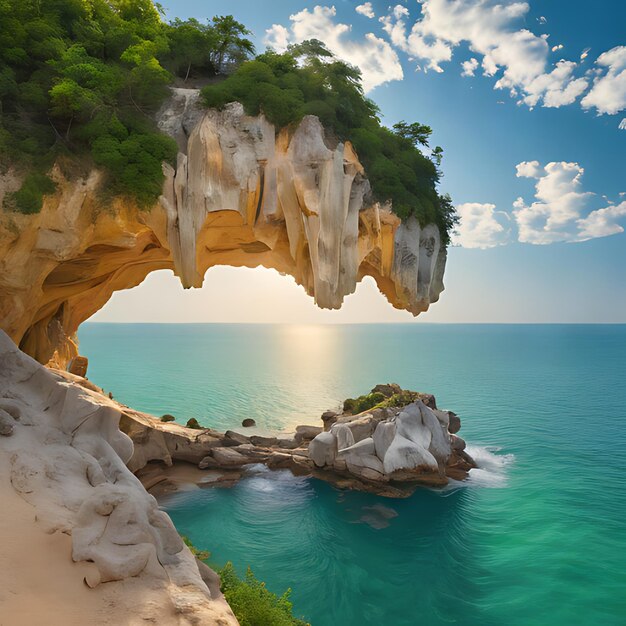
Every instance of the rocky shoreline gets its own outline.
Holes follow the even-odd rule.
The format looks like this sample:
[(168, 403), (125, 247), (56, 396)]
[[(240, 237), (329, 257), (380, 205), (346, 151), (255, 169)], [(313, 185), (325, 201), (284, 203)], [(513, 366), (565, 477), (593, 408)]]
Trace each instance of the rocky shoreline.
[[(342, 412), (326, 411), (318, 425), (299, 425), (294, 433), (273, 435), (253, 429), (220, 431), (182, 426), (165, 415), (165, 421), (120, 404), (83, 376), (42, 366), (22, 351), (0, 330), (0, 496), (15, 511), (20, 510), (21, 531), (36, 546), (49, 534), (59, 538), (57, 549), (73, 557), (62, 566), (65, 585), (84, 606), (112, 602), (123, 613), (131, 602), (138, 620), (172, 624), (218, 623), (227, 626), (238, 622), (220, 593), (215, 574), (198, 563), (154, 498), (179, 489), (233, 485), (260, 465), (326, 481), (337, 488), (358, 490), (395, 498), (407, 497), (420, 486), (443, 487), (451, 479), (464, 479), (475, 465), (457, 434), (461, 422), (453, 412), (438, 410), (434, 396), (400, 389), (397, 385), (380, 385), (364, 396), (346, 401)], [(7, 541), (0, 549), (0, 560), (17, 563), (24, 549)], [(38, 555), (46, 570), (54, 567), (59, 557), (52, 543)], [(142, 603), (134, 600), (136, 588), (151, 590)], [(83, 582), (96, 593), (92, 597), (75, 591)], [(124, 623), (116, 613), (107, 623)], [(15, 593), (22, 593), (26, 585), (15, 583)], [(15, 612), (23, 601), (16, 595)], [(20, 575), (27, 578), (28, 566)]]
[(134, 442), (134, 454), (127, 465), (152, 493), (166, 493), (190, 482), (206, 487), (231, 486), (243, 477), (247, 466), (261, 463), (271, 469), (287, 469), (296, 475), (313, 477), (331, 483), (337, 488), (363, 491), (394, 498), (408, 497), (419, 487), (444, 487), (451, 480), (463, 480), (476, 464), (465, 451), (465, 442), (457, 434), (461, 425), (456, 413), (438, 409), (435, 396), (401, 389), (397, 384), (376, 386), (369, 395), (356, 400), (363, 402), (379, 401), (368, 409), (353, 414), (348, 400), (342, 412), (326, 411), (322, 416), (320, 425), (300, 425), (291, 435), (245, 434), (245, 428), (223, 432), (207, 428), (190, 428), (124, 407), (120, 427)]

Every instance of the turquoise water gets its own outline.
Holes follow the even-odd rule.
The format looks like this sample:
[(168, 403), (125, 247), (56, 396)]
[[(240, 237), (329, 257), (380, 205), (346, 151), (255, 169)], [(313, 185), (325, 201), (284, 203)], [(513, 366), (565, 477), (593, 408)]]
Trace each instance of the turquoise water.
[(463, 420), (462, 433), (483, 467), (473, 471), (468, 485), (442, 492), (420, 491), (405, 501), (337, 491), (325, 484), (259, 468), (232, 490), (199, 490), (177, 494), (164, 503), (179, 529), (221, 564), (230, 559), (241, 572), (248, 565), (277, 593), (291, 586), (295, 612), (316, 626), (431, 625), (494, 626), (626, 624), (626, 326), (386, 325), (341, 326), (133, 325), (85, 324), (80, 330), (81, 352), (90, 358), (89, 377), (129, 405), (158, 414), (173, 413), (181, 422), (193, 416), (206, 425), (224, 429), (253, 416), (262, 427), (277, 428), (316, 422), (323, 410), (336, 406), (344, 397), (361, 394), (379, 382), (395, 381), (406, 387), (435, 393), (440, 406), (455, 410)]

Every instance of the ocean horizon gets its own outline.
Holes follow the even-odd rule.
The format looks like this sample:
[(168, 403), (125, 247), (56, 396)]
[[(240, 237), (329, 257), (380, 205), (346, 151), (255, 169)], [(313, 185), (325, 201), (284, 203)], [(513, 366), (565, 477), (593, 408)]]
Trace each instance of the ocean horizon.
[(174, 494), (161, 502), (181, 532), (210, 554), (216, 567), (231, 561), (242, 575), (248, 566), (277, 594), (291, 587), (294, 612), (316, 626), (393, 624), (397, 626), (459, 624), (464, 626), (548, 624), (555, 625), (587, 624), (592, 614), (604, 625), (621, 626), (626, 612), (626, 557), (619, 547), (625, 530), (626, 498), (622, 483), (626, 470), (626, 399), (622, 390), (626, 372), (626, 324), (371, 324), (365, 325), (177, 324), (85, 324), (79, 328), (80, 352), (90, 358), (89, 378), (131, 407), (158, 415), (171, 412), (182, 423), (194, 416), (202, 425), (222, 430), (239, 427), (243, 418), (253, 417), (261, 428), (287, 431), (302, 423), (319, 424), (321, 411), (339, 407), (344, 398), (365, 393), (378, 383), (396, 382), (405, 388), (434, 393), (440, 407), (456, 411), (462, 419), (461, 434), (479, 465), (467, 482), (438, 491), (422, 489), (406, 500), (392, 500), (368, 494), (340, 491), (320, 481), (258, 467), (232, 489), (200, 489)]

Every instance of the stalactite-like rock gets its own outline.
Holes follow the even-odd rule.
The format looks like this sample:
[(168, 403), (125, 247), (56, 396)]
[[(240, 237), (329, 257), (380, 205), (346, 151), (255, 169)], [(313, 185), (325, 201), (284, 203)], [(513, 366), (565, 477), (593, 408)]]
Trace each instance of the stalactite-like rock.
[[(436, 226), (421, 227), (413, 217), (404, 223), (388, 209), (370, 201), (368, 177), (349, 142), (330, 144), (318, 119), (309, 115), (294, 129), (279, 132), (263, 117), (247, 117), (239, 104), (229, 105), (223, 112), (200, 110), (196, 90), (177, 89), (159, 115), (159, 126), (175, 138), (180, 150), (175, 168), (164, 164), (165, 181), (161, 200), (148, 211), (141, 211), (121, 197), (102, 207), (98, 196), (99, 172), (93, 171), (84, 179), (67, 181), (57, 167), (52, 173), (59, 189), (46, 199), (40, 215), (0, 214), (0, 325), (25, 352), (39, 361), (65, 365), (77, 354), (75, 335), (79, 325), (104, 305), (116, 290), (135, 287), (153, 270), (172, 269), (185, 287), (200, 287), (207, 269), (216, 265), (272, 268), (294, 277), (322, 308), (338, 308), (364, 276), (371, 275), (392, 305), (416, 314), (426, 310), (442, 291), (446, 253)], [(0, 197), (15, 186), (14, 178), (0, 178)]]

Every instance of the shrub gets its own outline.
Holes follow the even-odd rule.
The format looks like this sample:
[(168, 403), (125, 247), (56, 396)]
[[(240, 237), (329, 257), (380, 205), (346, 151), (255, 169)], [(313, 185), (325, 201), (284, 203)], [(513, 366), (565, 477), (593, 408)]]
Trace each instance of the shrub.
[(187, 422), (186, 427), (192, 429), (202, 429), (202, 427), (199, 423), (196, 418), (190, 418)]
[(222, 590), (225, 597), (242, 626), (309, 626), (306, 622), (293, 616), (292, 611), (292, 604), (289, 600), (291, 590), (289, 589), (279, 596), (271, 592), (266, 588), (265, 583), (258, 580), (249, 567), (243, 580), (238, 577), (233, 565), (229, 562), (219, 572), (221, 578)]
[(56, 188), (55, 184), (47, 175), (37, 172), (31, 172), (25, 178), (19, 190), (8, 195), (4, 202), (6, 207), (24, 214), (32, 214), (37, 213), (41, 210), (43, 202), (43, 196), (54, 192)]
[(187, 536), (181, 535), (181, 537), (186, 546), (188, 547), (194, 556), (196, 558), (202, 561), (207, 561), (210, 557), (211, 552), (207, 551), (198, 549), (191, 541)]
[(456, 221), (456, 216), (448, 196), (439, 196), (436, 188), (440, 177), (439, 166), (442, 155), (441, 147), (434, 148), (429, 159), (421, 150), (427, 149), (431, 128), (423, 124), (400, 122), (391, 129), (381, 126), (378, 107), (363, 94), (359, 70), (336, 59), (320, 41), (310, 40), (288, 48), (287, 52), (279, 54), (270, 50), (243, 64), (223, 82), (206, 86), (202, 91), (206, 106), (220, 109), (230, 102), (239, 101), (249, 115), (263, 114), (279, 129), (298, 123), (304, 115), (317, 115), (327, 131), (340, 140), (351, 140), (365, 168), (375, 198), (383, 202), (391, 200), (393, 211), (404, 220), (414, 215), (422, 225), (435, 222), (439, 227), (444, 243), (449, 242), (449, 234)]
[[(386, 398), (384, 394), (380, 392), (372, 392), (368, 394), (360, 396), (355, 399), (349, 398), (344, 401), (343, 409), (345, 413), (350, 413), (353, 415), (359, 414), (372, 408), (386, 406), (401, 406), (391, 402), (397, 401), (399, 396), (403, 394), (396, 394), (390, 398)], [(412, 400), (408, 400), (405, 404), (407, 404)]]
[(154, 116), (176, 76), (187, 78), (197, 70), (211, 76), (246, 59), (253, 51), (248, 30), (231, 16), (215, 17), (204, 25), (195, 20), (163, 22), (161, 6), (151, 0), (51, 0), (44, 1), (1, 0), (0, 8), (0, 167), (12, 166), (30, 172), (21, 189), (6, 200), (7, 207), (26, 213), (36, 213), (41, 209), (43, 196), (50, 191), (42, 176), (60, 156), (80, 162), (93, 160), (105, 173), (102, 189), (109, 195), (127, 195), (141, 207), (151, 206), (161, 193), (163, 181), (162, 161), (172, 161), (176, 154), (176, 143), (159, 132)]
[(175, 417), (173, 415), (169, 414), (165, 414), (161, 416), (160, 421), (163, 422), (171, 422), (175, 421)]

